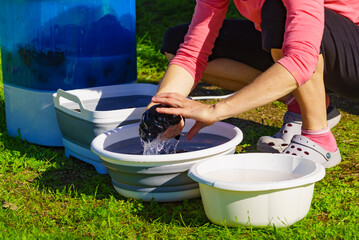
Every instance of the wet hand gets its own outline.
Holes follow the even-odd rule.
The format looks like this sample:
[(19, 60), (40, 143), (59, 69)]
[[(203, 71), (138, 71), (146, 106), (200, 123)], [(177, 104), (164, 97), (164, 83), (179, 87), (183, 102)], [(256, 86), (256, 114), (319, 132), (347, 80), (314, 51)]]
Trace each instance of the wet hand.
[(178, 124), (174, 125), (170, 125), (165, 132), (162, 133), (160, 137), (162, 139), (169, 139), (174, 138), (179, 139), (181, 133), (185, 125), (185, 121), (183, 117), (180, 122)]

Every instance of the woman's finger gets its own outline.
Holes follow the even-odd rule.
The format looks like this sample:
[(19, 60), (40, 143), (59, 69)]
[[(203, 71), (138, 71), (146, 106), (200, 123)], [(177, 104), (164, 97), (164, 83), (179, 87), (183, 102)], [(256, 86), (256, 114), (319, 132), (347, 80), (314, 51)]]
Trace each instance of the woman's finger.
[(189, 117), (182, 108), (161, 107), (159, 107), (155, 110), (159, 113), (167, 114), (180, 115), (184, 117)]
[(188, 132), (186, 136), (187, 140), (189, 141), (205, 126), (200, 126), (202, 125), (198, 122), (196, 122), (193, 126)]
[(182, 119), (179, 124), (169, 126), (165, 132), (161, 135), (161, 138), (168, 139), (169, 139), (173, 138), (177, 136), (181, 133), (184, 126), (184, 120)]
[(171, 92), (167, 92), (165, 93), (160, 93), (154, 96), (154, 98), (160, 97), (165, 98), (171, 98), (179, 100), (186, 99), (187, 99), (186, 97), (178, 93)]
[(161, 104), (173, 107), (181, 107), (183, 106), (183, 102), (175, 99), (169, 98), (156, 98), (151, 101), (157, 104)]
[(187, 98), (186, 98), (179, 94), (168, 93), (164, 93), (153, 97), (152, 100), (152, 102), (157, 103), (159, 103), (175, 107), (182, 107), (184, 102)]

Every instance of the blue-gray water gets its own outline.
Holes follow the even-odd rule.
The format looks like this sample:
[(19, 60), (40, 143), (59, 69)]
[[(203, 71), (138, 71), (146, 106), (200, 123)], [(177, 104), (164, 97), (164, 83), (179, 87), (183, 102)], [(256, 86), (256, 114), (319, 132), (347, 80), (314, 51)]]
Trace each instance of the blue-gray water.
[[(229, 141), (229, 138), (224, 137), (212, 134), (204, 133), (199, 133), (191, 141), (187, 141), (186, 136), (181, 136), (179, 143), (177, 147), (176, 153), (189, 152), (205, 149), (219, 145)], [(115, 143), (104, 148), (105, 150), (117, 153), (126, 154), (144, 155), (143, 154), (144, 149), (142, 145), (139, 137), (137, 137)], [(170, 150), (170, 153), (173, 153), (173, 150)]]
[[(151, 100), (152, 96), (146, 95), (131, 95), (129, 96), (119, 96), (115, 97), (101, 98), (97, 101), (95, 102), (91, 102), (91, 100), (86, 101), (83, 101), (83, 104), (89, 109), (95, 108), (94, 109), (94, 110), (99, 111), (106, 111), (122, 109), (133, 108), (146, 107)], [(96, 105), (97, 106), (93, 106), (91, 105)]]

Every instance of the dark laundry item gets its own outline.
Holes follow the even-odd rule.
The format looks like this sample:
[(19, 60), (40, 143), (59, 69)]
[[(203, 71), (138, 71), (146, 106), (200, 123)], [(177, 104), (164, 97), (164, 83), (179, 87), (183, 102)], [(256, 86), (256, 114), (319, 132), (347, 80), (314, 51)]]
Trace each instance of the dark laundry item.
[[(142, 116), (142, 117), (139, 128), (139, 133), (142, 140), (146, 142), (150, 142), (157, 138), (157, 136), (165, 131), (169, 126), (178, 124), (181, 121), (182, 117), (178, 115), (173, 115), (158, 113), (155, 108), (162, 107), (169, 107), (164, 105), (159, 104), (153, 106), (147, 110), (146, 110)], [(175, 137), (178, 141), (180, 136), (181, 135), (179, 135)]]

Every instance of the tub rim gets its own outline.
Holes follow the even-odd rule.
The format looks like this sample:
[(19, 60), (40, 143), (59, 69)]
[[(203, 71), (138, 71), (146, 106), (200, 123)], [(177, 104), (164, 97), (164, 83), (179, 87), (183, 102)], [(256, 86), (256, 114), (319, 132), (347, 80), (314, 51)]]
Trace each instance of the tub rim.
[[(251, 192), (256, 191), (262, 191), (279, 190), (304, 186), (312, 184), (324, 178), (325, 174), (326, 174), (325, 169), (322, 165), (313, 161), (302, 157), (287, 155), (276, 153), (243, 153), (241, 154), (236, 154), (221, 156), (217, 156), (200, 161), (193, 165), (188, 172), (188, 176), (198, 183), (214, 187), (214, 188), (218, 189), (234, 191), (247, 191)], [(223, 168), (229, 160), (235, 159), (237, 161), (248, 161), (265, 156), (264, 157), (269, 156), (281, 159), (280, 161), (288, 161), (287, 158), (297, 162), (292, 168), (293, 172), (298, 165), (303, 162), (312, 166), (314, 168), (307, 174), (294, 179), (279, 181), (244, 182), (239, 182), (219, 180), (205, 176), (197, 170), (199, 167), (204, 164), (214, 163), (220, 160), (221, 164), (220, 170), (225, 170), (230, 168)], [(267, 170), (269, 169), (258, 168), (258, 170)], [(251, 168), (243, 168), (247, 170)], [(212, 171), (208, 171), (207, 173)]]
[[(182, 163), (196, 161), (200, 159), (205, 158), (211, 157), (215, 155), (228, 153), (228, 152), (233, 150), (243, 139), (243, 134), (241, 130), (237, 127), (233, 125), (223, 122), (218, 122), (208, 127), (218, 126), (229, 130), (233, 132), (234, 137), (230, 139), (226, 142), (217, 146), (190, 152), (178, 153), (174, 154), (154, 155), (144, 155), (128, 154), (116, 153), (105, 150), (103, 145), (108, 135), (117, 134), (124, 128), (138, 127), (140, 125), (137, 123), (131, 124), (119, 127), (99, 135), (93, 139), (91, 146), (91, 150), (97, 155), (104, 161), (106, 161), (117, 164), (123, 164), (137, 166), (137, 165), (148, 164), (152, 165), (161, 164), (165, 164)], [(185, 128), (187, 129), (191, 127), (196, 122), (191, 119), (187, 119)], [(201, 132), (206, 133), (206, 128), (203, 128)]]

